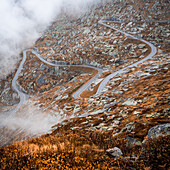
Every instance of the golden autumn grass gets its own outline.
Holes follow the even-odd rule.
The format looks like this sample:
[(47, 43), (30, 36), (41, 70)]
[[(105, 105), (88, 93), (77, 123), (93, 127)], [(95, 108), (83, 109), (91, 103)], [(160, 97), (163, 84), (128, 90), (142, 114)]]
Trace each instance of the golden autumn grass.
[[(159, 124), (169, 123), (169, 119), (164, 113), (164, 109), (169, 107), (167, 102), (166, 104), (166, 97), (160, 97), (164, 94), (169, 93), (169, 84), (163, 83), (163, 86), (161, 81), (169, 77), (169, 71), (164, 69), (155, 77), (151, 77), (148, 79), (144, 78), (134, 84), (135, 88), (128, 91), (124, 94), (127, 96), (135, 94), (134, 90), (138, 89), (138, 90), (142, 89), (146, 86), (149, 87), (150, 94), (160, 98), (162, 98), (161, 103), (154, 103), (156, 104), (154, 109), (149, 107), (155, 101), (151, 98), (142, 105), (142, 109), (140, 115), (144, 116), (138, 117), (132, 113), (136, 110), (135, 106), (131, 107), (131, 110), (127, 116), (123, 118), (120, 125), (116, 129), (123, 129), (127, 123), (134, 122), (135, 128), (131, 133), (124, 132), (117, 136), (113, 137), (112, 131), (102, 132), (98, 130), (92, 131), (85, 131), (85, 125), (81, 125), (82, 122), (87, 122), (86, 118), (76, 118), (66, 124), (61, 126), (56, 129), (57, 126), (54, 126), (54, 130), (52, 134), (48, 135), (44, 135), (38, 138), (30, 139), (27, 141), (19, 142), (7, 147), (0, 148), (0, 169), (77, 169), (146, 169), (148, 166), (151, 169), (166, 169), (169, 165), (169, 155), (168, 157), (169, 149), (170, 137), (161, 137), (154, 141), (150, 140), (145, 146), (136, 146), (132, 148), (128, 148), (126, 145), (126, 137), (127, 135), (140, 140), (141, 142), (145, 138), (150, 128)], [(115, 159), (105, 154), (107, 148), (119, 147), (121, 149), (126, 160), (120, 159)], [(94, 116), (90, 119), (90, 123), (96, 124), (97, 123), (101, 123), (99, 118), (103, 118), (104, 123), (109, 123), (106, 118), (106, 114), (102, 113), (101, 114)], [(111, 114), (116, 116), (117, 112), (114, 112), (114, 107), (119, 107), (122, 111), (127, 109), (119, 103), (115, 106), (111, 107)], [(153, 112), (158, 112), (162, 114), (159, 117), (147, 118), (143, 115), (150, 114)], [(160, 88), (160, 91), (154, 91), (150, 85), (151, 82), (157, 82), (157, 88)], [(140, 93), (137, 97), (143, 99), (146, 94)], [(83, 127), (81, 129), (71, 130), (71, 127), (75, 127), (77, 126)], [(134, 152), (136, 158), (131, 158)], [(91, 127), (90, 124), (86, 128), (87, 129)], [(166, 74), (166, 77), (162, 76)], [(145, 125), (142, 123), (145, 122)]]
[[(159, 166), (165, 166), (166, 168), (168, 157), (167, 150), (169, 147), (169, 136), (159, 138), (155, 141), (150, 141), (144, 146), (148, 154), (142, 154), (141, 148), (137, 148), (127, 149), (125, 145), (126, 141), (123, 137), (118, 138), (114, 138), (110, 137), (109, 133), (102, 133), (98, 132), (90, 133), (86, 133), (82, 131), (78, 131), (70, 133), (65, 132), (61, 130), (61, 133), (54, 133), (54, 132), (50, 135), (45, 135), (38, 138), (30, 139), (27, 141), (19, 142), (7, 147), (1, 148), (0, 151), (0, 169), (129, 169), (133, 168), (138, 169), (144, 169), (148, 164), (152, 167), (156, 166), (155, 163), (159, 162)], [(116, 159), (105, 154), (106, 149), (114, 146), (118, 146), (122, 151), (124, 155), (129, 156), (134, 152), (137, 156), (135, 160), (127, 158), (126, 160), (120, 158)], [(144, 158), (141, 160), (138, 158), (142, 155)], [(162, 154), (162, 157), (160, 158), (159, 154)], [(157, 153), (155, 155), (155, 149)], [(154, 156), (155, 160), (152, 160)], [(159, 147), (156, 145), (159, 144)]]
[[(169, 93), (169, 84), (161, 81), (169, 77), (169, 71), (162, 69), (167, 66), (162, 64), (162, 68), (157, 76), (158, 77), (143, 78), (134, 84), (134, 88), (125, 93), (126, 96), (135, 95), (135, 90), (139, 90), (143, 89), (147, 86), (150, 92), (149, 94), (161, 99), (159, 103), (155, 103), (155, 108), (148, 107), (155, 102), (152, 97), (139, 106), (143, 106), (139, 114), (144, 116), (138, 117), (132, 113), (136, 110), (136, 106), (131, 107), (131, 110), (127, 116), (123, 118), (120, 125), (116, 129), (123, 129), (127, 123), (134, 122), (135, 128), (131, 133), (124, 132), (114, 138), (112, 131), (102, 132), (98, 130), (94, 131), (87, 131), (85, 129), (85, 125), (81, 125), (82, 122), (87, 122), (86, 118), (75, 118), (75, 120), (71, 121), (66, 124), (59, 127), (51, 134), (42, 136), (38, 138), (30, 139), (27, 141), (19, 142), (7, 147), (0, 148), (0, 169), (77, 169), (133, 169), (146, 169), (148, 166), (151, 169), (166, 169), (169, 165), (169, 146), (170, 140), (169, 136), (165, 137), (161, 137), (154, 141), (149, 141), (145, 146), (141, 146), (130, 148), (126, 147), (126, 137), (127, 135), (140, 140), (141, 142), (145, 138), (150, 128), (159, 124), (169, 123), (169, 119), (164, 113), (164, 109), (168, 108), (168, 104), (164, 95)], [(119, 147), (121, 149), (126, 160), (120, 159), (115, 159), (105, 154), (107, 148)], [(102, 113), (93, 117), (89, 120), (92, 124), (101, 123), (100, 118), (107, 123), (109, 123), (106, 118), (106, 114)], [(119, 107), (122, 111), (127, 109), (119, 103), (115, 106), (111, 107), (111, 114), (116, 116), (118, 112), (114, 111), (114, 107)], [(146, 118), (145, 114), (150, 114), (153, 112), (161, 113), (159, 117)], [(142, 99), (149, 93), (142, 93), (135, 97), (138, 99)], [(81, 129), (71, 130), (71, 127), (75, 127), (77, 126), (83, 127)], [(157, 82), (157, 86), (153, 87), (149, 84)], [(136, 158), (126, 158), (132, 156), (134, 152)], [(159, 88), (159, 91), (154, 91), (153, 88)], [(92, 126), (89, 124), (86, 128), (87, 129)], [(58, 126), (54, 126), (55, 129)], [(145, 125), (142, 123), (145, 122)]]
[(52, 136), (43, 136), (43, 137), (19, 143), (17, 143), (12, 146), (6, 147), (8, 148), (1, 149), (1, 169), (8, 169), (21, 167), (25, 169), (42, 169), (40, 168), (47, 169), (106, 169), (113, 165), (118, 168), (119, 161), (121, 162), (122, 160), (115, 160), (105, 155), (104, 149), (100, 148), (91, 141), (87, 139), (79, 134), (73, 134), (69, 135), (65, 135), (60, 137)]

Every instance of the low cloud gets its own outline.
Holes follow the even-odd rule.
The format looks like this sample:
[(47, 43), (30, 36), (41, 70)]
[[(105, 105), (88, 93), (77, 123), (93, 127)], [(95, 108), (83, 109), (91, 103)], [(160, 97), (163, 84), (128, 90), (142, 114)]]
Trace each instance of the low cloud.
[(0, 58), (0, 79), (6, 75), (7, 75), (14, 69), (17, 62), (19, 58), (19, 54), (23, 49), (31, 47), (35, 41), (40, 35), (47, 27), (57, 16), (62, 8), (73, 11), (77, 13), (83, 10), (86, 10), (90, 4), (98, 1), (96, 0), (0, 0)]
[(36, 107), (29, 101), (25, 102), (25, 106), (20, 112), (13, 114), (8, 115), (4, 113), (0, 113), (0, 146), (2, 146), (10, 144), (18, 140), (21, 140), (28, 137), (33, 137), (41, 135), (46, 133), (50, 130), (52, 126), (62, 121), (66, 117), (61, 117), (60, 113), (56, 112), (50, 112), (46, 113), (41, 111), (38, 107)]

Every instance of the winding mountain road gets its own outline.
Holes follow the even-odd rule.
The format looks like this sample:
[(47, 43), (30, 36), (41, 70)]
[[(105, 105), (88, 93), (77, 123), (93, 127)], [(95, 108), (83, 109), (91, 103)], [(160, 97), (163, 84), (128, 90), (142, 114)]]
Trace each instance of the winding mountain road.
[(65, 65), (57, 64), (49, 62), (42, 58), (42, 56), (36, 51), (32, 49), (28, 49), (23, 51), (23, 58), (17, 71), (12, 81), (12, 87), (18, 94), (20, 98), (20, 101), (16, 108), (14, 110), (10, 111), (10, 113), (14, 113), (18, 111), (18, 110), (24, 103), (27, 97), (27, 94), (26, 94), (19, 90), (19, 89), (16, 82), (20, 72), (21, 72), (23, 66), (25, 62), (27, 57), (27, 52), (29, 51), (36, 55), (42, 62), (51, 66), (58, 67), (58, 66), (62, 67), (66, 67), (70, 66), (75, 67), (84, 67), (94, 69), (98, 71), (98, 73), (85, 84), (76, 91), (72, 96), (76, 99), (81, 98), (80, 95), (83, 91), (87, 90), (93, 81), (95, 81), (102, 73), (103, 71), (104, 70), (96, 67), (85, 65)]
[[(137, 65), (142, 63), (152, 57), (157, 53), (157, 48), (152, 44), (148, 42), (147, 41), (140, 38), (138, 38), (123, 31), (115, 28), (105, 23), (104, 24), (105, 20), (102, 21), (102, 20), (98, 22), (100, 24), (106, 27), (110, 28), (119, 32), (123, 34), (128, 38), (140, 40), (141, 42), (145, 43), (150, 46), (151, 50), (150, 54), (141, 60), (128, 66), (121, 69), (109, 75), (103, 80), (99, 86), (97, 91), (96, 94), (102, 93), (101, 92), (109, 81), (111, 79), (118, 74), (122, 73), (125, 70), (132, 67), (137, 66)], [(117, 22), (116, 20), (115, 22)]]
[[(42, 58), (42, 56), (36, 51), (32, 49), (28, 49), (23, 51), (23, 58), (17, 71), (12, 81), (12, 87), (18, 94), (20, 98), (20, 102), (19, 103), (15, 109), (9, 112), (11, 114), (13, 114), (17, 112), (19, 108), (23, 105), (27, 97), (27, 94), (26, 94), (19, 90), (19, 89), (16, 82), (19, 74), (20, 73), (25, 62), (27, 57), (27, 53), (28, 51), (32, 52), (36, 56), (43, 62), (48, 65), (56, 67), (56, 66), (65, 67), (71, 66), (74, 67), (84, 67), (88, 68), (95, 69), (99, 72), (98, 73), (86, 83), (75, 92), (72, 96), (76, 99), (81, 98), (80, 96), (82, 92), (88, 89), (92, 83), (93, 82), (102, 74), (103, 70), (103, 69), (91, 66), (85, 65), (62, 65), (49, 62)], [(98, 22), (99, 24), (117, 31), (125, 35), (126, 37), (139, 40), (144, 43), (148, 44), (151, 48), (151, 53), (147, 56), (141, 60), (137, 62), (119, 70), (109, 75), (105, 78), (103, 80), (100, 84), (97, 91), (95, 95), (98, 94), (102, 93), (101, 92), (109, 81), (112, 78), (118, 74), (123, 72), (126, 69), (136, 66), (141, 63), (147, 60), (156, 54), (157, 50), (155, 46), (152, 44), (142, 39), (138, 38), (123, 31), (115, 28), (103, 22), (106, 22), (106, 20), (102, 20)], [(117, 22), (116, 20), (115, 22)]]
[[(54, 67), (58, 66), (63, 67), (71, 67), (69, 66), (76, 67), (84, 67), (94, 69), (98, 71), (98, 73), (86, 83), (82, 86), (72, 95), (74, 99), (82, 98), (80, 96), (83, 91), (87, 90), (94, 81), (102, 74), (103, 70), (103, 69), (91, 66), (85, 65), (62, 65), (49, 62), (44, 59), (43, 58), (36, 50), (32, 49), (28, 49), (23, 51), (23, 58), (14, 77), (12, 81), (12, 87), (18, 94), (20, 98), (20, 101), (16, 108), (10, 111), (0, 115), (2, 117), (4, 116), (3, 120), (4, 120), (2, 124), (0, 125), (0, 129), (6, 126), (6, 122), (7, 124), (9, 118), (14, 116), (27, 99), (28, 97), (28, 95), (22, 92), (18, 86), (17, 83), (17, 81), (19, 74), (20, 73), (27, 58), (27, 52), (29, 51), (33, 53), (37, 57), (44, 63)], [(121, 30), (115, 28), (110, 25), (106, 24), (106, 20), (102, 20), (98, 22), (99, 24), (109, 28), (117, 31), (123, 34), (128, 38), (139, 40), (144, 43), (150, 46), (151, 50), (150, 54), (144, 58), (137, 62), (123, 68), (115, 72), (114, 72), (103, 79), (103, 80), (100, 84), (95, 95), (93, 96), (100, 94), (110, 80), (111, 79), (118, 74), (123, 73), (125, 70), (138, 65), (139, 64), (145, 61), (154, 56), (157, 52), (157, 51), (156, 47), (152, 44), (142, 39), (129, 34)], [(24, 131), (24, 129), (22, 128), (20, 128), (15, 132), (14, 136), (16, 136), (20, 133)], [(0, 142), (3, 137), (2, 133), (1, 135)], [(7, 143), (12, 139), (8, 139), (9, 140), (5, 142)], [(118, 21), (114, 20), (116, 21), (114, 22), (120, 22)]]

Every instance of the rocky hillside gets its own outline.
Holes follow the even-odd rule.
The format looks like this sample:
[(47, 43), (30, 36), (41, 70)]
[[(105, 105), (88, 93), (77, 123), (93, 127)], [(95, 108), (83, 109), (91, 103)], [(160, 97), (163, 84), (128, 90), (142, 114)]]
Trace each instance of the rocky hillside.
[[(169, 36), (170, 32), (169, 27), (170, 22), (169, 9), (169, 2), (165, 0), (150, 0), (146, 1), (120, 0), (109, 0), (90, 7), (88, 11), (79, 15), (70, 16), (64, 9), (57, 19), (42, 35), (35, 43), (34, 47), (42, 56), (45, 60), (55, 63), (59, 62), (64, 65), (70, 64), (70, 67), (53, 67), (45, 64), (36, 57), (31, 51), (27, 53), (28, 58), (17, 80), (18, 85), (22, 91), (29, 95), (28, 103), (35, 106), (44, 114), (48, 114), (61, 118), (45, 134), (36, 138), (27, 139), (34, 136), (25, 129), (20, 133), (16, 130), (12, 131), (6, 127), (0, 130), (3, 135), (9, 138), (8, 143), (1, 139), (1, 145), (9, 145), (0, 149), (0, 169), (58, 169), (166, 169), (170, 166), (169, 162), (170, 124), (170, 110), (169, 106), (170, 98), (169, 81), (170, 77), (169, 60)], [(14, 72), (4, 80), (0, 81), (0, 88), (1, 111), (10, 109), (9, 105), (15, 106), (19, 99), (16, 92), (11, 89), (11, 82)], [(156, 55), (140, 64), (129, 68), (111, 78), (101, 93), (95, 95), (99, 86), (107, 76), (134, 63), (143, 59), (151, 53), (152, 49), (147, 43), (143, 43), (140, 39), (143, 39), (153, 44), (157, 49)], [(82, 93), (80, 99), (74, 99), (72, 96), (79, 88), (97, 74), (97, 70), (84, 67), (74, 67), (75, 64), (84, 65), (89, 65), (104, 69), (99, 78), (94, 81), (88, 89)], [(98, 20), (104, 20), (110, 26), (128, 33), (137, 37), (138, 39), (128, 37), (116, 30), (98, 24)], [(19, 115), (26, 112), (30, 105), (25, 104), (20, 110)], [(26, 141), (13, 143), (26, 138)]]

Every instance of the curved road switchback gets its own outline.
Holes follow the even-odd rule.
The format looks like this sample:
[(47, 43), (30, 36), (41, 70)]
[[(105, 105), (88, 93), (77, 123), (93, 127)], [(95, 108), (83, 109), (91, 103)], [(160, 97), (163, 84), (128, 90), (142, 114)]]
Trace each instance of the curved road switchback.
[(82, 92), (88, 89), (93, 81), (95, 81), (102, 73), (103, 71), (104, 70), (93, 66), (83, 65), (64, 65), (56, 64), (49, 62), (42, 58), (43, 57), (36, 52), (38, 51), (32, 50), (28, 50), (26, 51), (30, 51), (34, 54), (43, 62), (51, 66), (52, 66), (56, 67), (54, 66), (66, 67), (70, 66), (75, 67), (84, 67), (97, 70), (98, 72), (97, 74), (86, 83), (81, 87), (72, 95), (74, 99), (75, 98), (76, 99), (81, 98), (80, 95)]
[[(5, 114), (0, 115), (3, 121), (0, 125), (0, 129), (5, 128), (8, 123), (8, 121), (9, 119), (14, 117), (17, 112), (24, 103), (28, 97), (28, 95), (22, 92), (18, 86), (17, 83), (18, 76), (22, 69), (27, 57), (27, 52), (29, 51), (31, 52), (43, 62), (48, 65), (56, 67), (57, 66), (64, 67), (68, 66), (77, 67), (84, 67), (94, 69), (98, 71), (98, 73), (86, 83), (75, 92), (72, 96), (76, 99), (81, 98), (80, 95), (83, 91), (87, 90), (93, 81), (95, 81), (102, 73), (103, 71), (104, 70), (93, 66), (81, 65), (64, 65), (56, 64), (49, 62), (42, 58), (42, 56), (36, 51), (32, 49), (28, 49), (23, 51), (23, 58), (12, 81), (12, 86), (13, 90), (14, 90), (18, 93), (20, 100), (16, 108), (10, 111), (5, 113)], [(16, 133), (15, 131), (15, 136), (16, 136), (24, 131), (24, 129), (20, 128), (16, 130), (18, 131)], [(3, 137), (2, 133), (0, 139), (0, 144)], [(5, 143), (7, 143), (12, 139), (10, 139)]]
[[(24, 64), (26, 60), (27, 54), (25, 54), (29, 51), (31, 52), (43, 62), (48, 65), (56, 67), (56, 66), (65, 67), (71, 66), (74, 67), (84, 67), (88, 68), (95, 69), (99, 72), (98, 73), (86, 83), (82, 86), (72, 95), (74, 99), (82, 98), (80, 96), (82, 92), (88, 89), (92, 83), (93, 82), (102, 74), (103, 70), (103, 69), (92, 66), (84, 65), (64, 65), (52, 63), (47, 61), (36, 51), (32, 49), (28, 49), (23, 51), (23, 58), (17, 71), (12, 81), (12, 87), (18, 94), (20, 98), (20, 102), (19, 103), (15, 109), (9, 112), (11, 115), (18, 111), (18, 110), (23, 104), (25, 102), (28, 95), (24, 93), (20, 90), (19, 89), (16, 83), (18, 76), (21, 71)], [(105, 78), (103, 80), (100, 84), (95, 95), (94, 96), (97, 94), (100, 94), (101, 92), (109, 81), (112, 78), (118, 74), (123, 72), (126, 69), (136, 66), (141, 63), (147, 60), (156, 54), (157, 50), (155, 46), (152, 44), (140, 38), (138, 38), (123, 31), (115, 28), (103, 22), (106, 22), (106, 20), (102, 20), (98, 22), (99, 24), (117, 31), (125, 35), (126, 37), (139, 40), (147, 44), (151, 47), (151, 53), (147, 56), (141, 60), (133, 64), (119, 70), (109, 75)], [(116, 20), (115, 22), (117, 22)]]
[(93, 66), (83, 65), (65, 65), (57, 64), (49, 62), (44, 59), (43, 58), (38, 52), (32, 49), (28, 49), (23, 51), (23, 58), (15, 75), (12, 81), (12, 88), (18, 93), (20, 100), (20, 101), (16, 108), (8, 113), (11, 114), (12, 114), (18, 111), (18, 110), (24, 103), (25, 102), (28, 95), (22, 92), (17, 85), (17, 83), (16, 83), (20, 72), (21, 72), (22, 69), (27, 57), (27, 52), (29, 51), (33, 53), (36, 56), (44, 63), (49, 65), (52, 66), (57, 67), (55, 66), (66, 67), (70, 66), (75, 67), (84, 67), (94, 69), (98, 71), (98, 73), (85, 84), (76, 91), (72, 96), (76, 99), (81, 98), (80, 95), (83, 91), (87, 90), (93, 81), (95, 81), (102, 73), (103, 71), (104, 70)]
[[(4, 114), (1, 114), (0, 116), (3, 117), (4, 115), (5, 119), (0, 127), (1, 128), (5, 127), (6, 123), (8, 123), (8, 119), (9, 117), (13, 117), (14, 115), (24, 103), (26, 100), (28, 96), (28, 95), (22, 92), (18, 86), (16, 82), (19, 75), (26, 60), (28, 50), (29, 51), (31, 52), (43, 62), (51, 66), (57, 66), (66, 67), (70, 66), (75, 67), (85, 67), (93, 69), (95, 69), (99, 72), (97, 74), (81, 87), (71, 96), (76, 99), (81, 98), (80, 96), (82, 92), (88, 89), (92, 83), (94, 81), (102, 74), (103, 70), (103, 69), (91, 66), (85, 65), (64, 65), (56, 64), (49, 62), (42, 58), (42, 56), (36, 51), (32, 49), (28, 49), (23, 51), (23, 58), (15, 75), (12, 81), (12, 87), (18, 94), (20, 98), (20, 101), (16, 108)], [(123, 34), (128, 38), (130, 38), (140, 40), (140, 41), (149, 45), (151, 49), (151, 51), (149, 55), (139, 61), (117, 71), (111, 74), (104, 78), (102, 82), (100, 84), (95, 95), (93, 96), (100, 94), (109, 81), (115, 76), (120, 73), (123, 73), (123, 71), (129, 68), (136, 66), (141, 63), (147, 60), (155, 55), (157, 51), (156, 47), (152, 44), (142, 39), (129, 34), (121, 30), (115, 28), (103, 22), (107, 21), (105, 20), (97, 22), (99, 23), (99, 24), (117, 31)], [(25, 129), (21, 128), (20, 128), (16, 134), (15, 136), (20, 133)], [(1, 137), (2, 139), (2, 134)]]
[(140, 41), (145, 43), (150, 46), (151, 50), (150, 54), (144, 58), (137, 62), (132, 64), (117, 71), (107, 76), (100, 84), (96, 93), (96, 95), (101, 93), (101, 92), (104, 88), (106, 85), (110, 80), (111, 79), (118, 74), (123, 72), (125, 70), (132, 67), (136, 66), (141, 63), (142, 63), (152, 57), (157, 53), (157, 49), (154, 45), (149, 42), (147, 42), (147, 41), (140, 38), (138, 38), (123, 31), (115, 28), (105, 23), (104, 24), (105, 20), (102, 21), (102, 20), (98, 22), (99, 24), (112, 29), (117, 31), (123, 34), (128, 38), (130, 38), (140, 40)]

